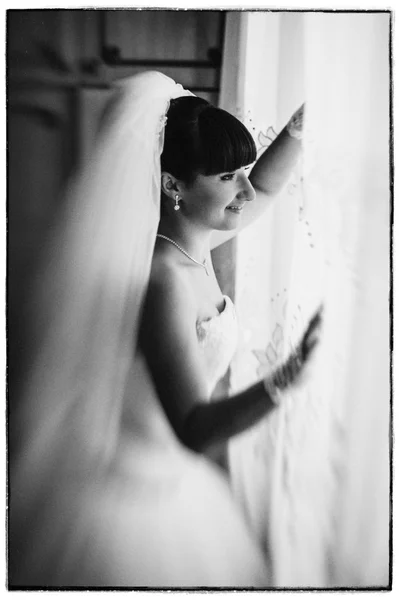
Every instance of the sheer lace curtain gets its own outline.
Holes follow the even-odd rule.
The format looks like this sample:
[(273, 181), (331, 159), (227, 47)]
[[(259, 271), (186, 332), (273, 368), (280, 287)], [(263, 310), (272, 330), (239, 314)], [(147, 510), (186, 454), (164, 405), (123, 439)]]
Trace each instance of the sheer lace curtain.
[(390, 415), (389, 378), (389, 230), (390, 198), (389, 175), (389, 14), (335, 13), (244, 12), (228, 14), (221, 105), (243, 119), (254, 135), (261, 153), (278, 133), (295, 109), (306, 99), (306, 128), (302, 158), (288, 185), (265, 216), (238, 237), (236, 248), (236, 303), (242, 327), (242, 339), (231, 373), (231, 389), (236, 390), (259, 378), (287, 355), (319, 303), (324, 304), (324, 327), (321, 345), (307, 384), (287, 396), (283, 408), (229, 445), (231, 484), (247, 518), (265, 548), (276, 587), (364, 587), (388, 585), (389, 549), (389, 454)]

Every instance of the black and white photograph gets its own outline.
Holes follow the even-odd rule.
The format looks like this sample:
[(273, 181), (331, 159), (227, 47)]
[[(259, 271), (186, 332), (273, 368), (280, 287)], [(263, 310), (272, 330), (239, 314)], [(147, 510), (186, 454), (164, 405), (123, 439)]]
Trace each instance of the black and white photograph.
[(388, 8), (360, 9), (234, 7), (62, 6), (10, 7), (5, 11), (6, 105), (6, 544), (5, 581), (6, 591), (168, 591), (173, 592), (392, 591), (393, 553), (392, 526), (393, 170), (392, 41), (393, 11)]

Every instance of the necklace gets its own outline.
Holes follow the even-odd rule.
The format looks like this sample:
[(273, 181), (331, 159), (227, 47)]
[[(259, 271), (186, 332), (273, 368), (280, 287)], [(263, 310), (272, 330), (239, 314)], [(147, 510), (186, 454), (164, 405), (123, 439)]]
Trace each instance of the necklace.
[(193, 262), (198, 265), (204, 268), (205, 272), (209, 277), (209, 273), (206, 259), (205, 258), (203, 262), (200, 262), (195, 259), (191, 256), (178, 244), (173, 240), (166, 236), (161, 234), (157, 234), (157, 237), (167, 240), (180, 250), (183, 254)]

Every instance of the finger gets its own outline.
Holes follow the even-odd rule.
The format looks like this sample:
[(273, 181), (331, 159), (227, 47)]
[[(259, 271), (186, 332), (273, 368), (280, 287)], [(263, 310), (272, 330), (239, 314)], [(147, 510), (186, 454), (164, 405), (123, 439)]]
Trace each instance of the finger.
[(298, 348), (296, 353), (302, 360), (306, 360), (309, 352), (309, 348), (313, 346), (314, 344), (318, 342), (320, 336), (318, 331), (314, 330), (306, 334)]
[(315, 319), (322, 318), (324, 311), (324, 304), (320, 304), (318, 308), (315, 312), (311, 320), (309, 321), (311, 322)]
[(308, 338), (315, 332), (321, 328), (322, 320), (321, 316), (319, 313), (314, 316), (310, 322), (306, 331), (303, 337), (303, 341), (306, 343)]
[(314, 330), (304, 337), (298, 349), (297, 354), (302, 360), (302, 361), (306, 361), (309, 357), (310, 351), (313, 347), (319, 343), (320, 337), (318, 331)]
[(320, 329), (318, 328), (310, 332), (309, 333), (304, 340), (303, 343), (305, 347), (309, 345), (313, 340), (321, 338), (320, 337)]
[(317, 326), (321, 324), (322, 320), (323, 310), (321, 309), (322, 310), (318, 310), (311, 319), (308, 326), (308, 330)]
[(319, 340), (320, 339), (316, 338), (309, 344), (306, 350), (306, 361), (308, 361), (310, 357), (313, 353), (315, 349), (319, 342)]
[(305, 106), (305, 101), (297, 110), (295, 114), (297, 116), (301, 115), (302, 116), (304, 112)]

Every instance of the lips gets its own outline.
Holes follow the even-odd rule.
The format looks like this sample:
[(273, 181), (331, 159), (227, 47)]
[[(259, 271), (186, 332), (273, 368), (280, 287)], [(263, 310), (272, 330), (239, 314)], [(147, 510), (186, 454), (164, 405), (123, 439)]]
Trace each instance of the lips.
[(244, 206), (245, 205), (233, 205), (226, 207), (226, 210), (230, 210), (237, 213), (241, 212)]

